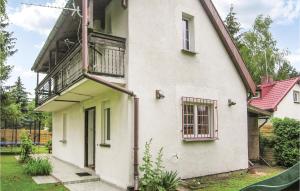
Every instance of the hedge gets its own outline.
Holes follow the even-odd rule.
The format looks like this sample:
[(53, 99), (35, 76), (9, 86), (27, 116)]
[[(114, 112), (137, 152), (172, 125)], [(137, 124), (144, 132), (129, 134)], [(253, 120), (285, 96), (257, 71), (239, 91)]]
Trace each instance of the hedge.
[(272, 120), (274, 135), (274, 153), (278, 164), (283, 166), (290, 167), (297, 163), (299, 161), (300, 155), (300, 151), (299, 147), (300, 141), (300, 121), (294, 119), (288, 118), (281, 119), (279, 118), (273, 118)]

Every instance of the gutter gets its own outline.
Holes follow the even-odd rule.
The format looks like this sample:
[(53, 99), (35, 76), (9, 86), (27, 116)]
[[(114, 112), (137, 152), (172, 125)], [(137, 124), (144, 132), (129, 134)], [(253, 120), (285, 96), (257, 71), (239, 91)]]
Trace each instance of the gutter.
[(85, 77), (96, 82), (109, 87), (113, 89), (126, 94), (130, 96), (134, 99), (134, 147), (133, 145), (134, 157), (133, 155), (134, 161), (133, 163), (134, 167), (134, 191), (138, 191), (139, 189), (139, 177), (138, 164), (139, 166), (138, 159), (138, 142), (139, 138), (138, 134), (139, 126), (139, 114), (138, 116), (139, 108), (139, 98), (131, 91), (127, 89), (109, 82), (100, 78), (99, 76), (93, 75), (88, 73), (89, 54), (88, 51), (88, 0), (82, 0), (82, 69), (84, 77)]

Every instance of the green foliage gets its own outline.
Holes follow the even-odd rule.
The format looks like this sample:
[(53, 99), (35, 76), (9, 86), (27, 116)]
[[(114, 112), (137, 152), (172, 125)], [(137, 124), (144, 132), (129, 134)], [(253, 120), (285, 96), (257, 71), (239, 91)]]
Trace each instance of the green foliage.
[(5, 156), (1, 155), (0, 166), (1, 166), (0, 171), (0, 179), (1, 181), (0, 186), (0, 190), (3, 191), (68, 191), (68, 189), (64, 187), (61, 183), (47, 184), (37, 184), (33, 181), (32, 177), (24, 173), (24, 165), (19, 164), (16, 160), (14, 156), (8, 155), (10, 156)]
[(236, 13), (232, 10), (235, 8), (231, 4), (230, 11), (226, 17), (224, 21), (224, 23), (226, 26), (229, 32), (229, 33), (237, 46), (239, 47), (240, 45), (240, 40), (241, 36), (240, 32), (241, 28), (241, 24), (238, 21), (236, 17)]
[(52, 149), (52, 140), (50, 140), (45, 144), (47, 145), (45, 145), (48, 151), (49, 154)]
[(161, 186), (167, 191), (175, 191), (179, 184), (180, 180), (178, 177), (178, 175), (176, 171), (175, 172), (173, 171), (166, 171), (165, 173), (164, 171), (161, 177)]
[(26, 133), (23, 133), (21, 136), (21, 147), (20, 160), (21, 162), (25, 162), (29, 161), (31, 157), (30, 158), (30, 154), (32, 154), (33, 150), (33, 144), (30, 138), (30, 135)]
[(233, 10), (233, 6), (231, 6), (230, 11), (227, 16), (224, 22), (231, 36), (234, 40), (247, 67), (254, 81), (259, 84), (262, 76), (271, 75), (273, 76), (275, 80), (281, 80), (286, 79), (300, 75), (300, 74), (290, 63), (287, 59), (287, 55), (290, 53), (286, 50), (281, 50), (277, 47), (277, 43), (274, 39), (270, 29), (272, 23), (272, 19), (268, 16), (264, 17), (263, 15), (258, 15), (251, 29), (245, 32), (241, 32), (241, 28), (235, 13)]
[(299, 161), (300, 157), (300, 121), (294, 120), (296, 119), (284, 118), (285, 119), (274, 118), (272, 121), (275, 136), (274, 141), (274, 145), (275, 157), (279, 165), (290, 167), (297, 163)]
[(5, 0), (0, 0), (0, 75), (1, 87), (3, 82), (3, 81), (7, 80), (12, 69), (12, 66), (6, 64), (6, 61), (7, 57), (12, 55), (16, 52), (15, 45), (15, 41), (16, 39), (12, 37), (13, 33), (6, 30), (7, 26), (8, 28), (8, 18), (6, 12), (6, 5), (7, 1)]
[(28, 97), (28, 92), (25, 91), (25, 88), (22, 82), (20, 77), (18, 77), (16, 82), (11, 91), (11, 96), (14, 102), (14, 103), (19, 104), (21, 108), (20, 109), (22, 113), (25, 113), (27, 111)]
[(151, 146), (152, 138), (150, 141), (145, 143), (145, 149), (143, 159), (143, 163), (140, 167), (140, 171), (144, 174), (143, 175), (140, 179), (140, 187), (141, 191), (175, 191), (178, 185), (180, 180), (177, 176), (177, 172), (173, 172), (171, 171), (169, 172), (164, 170), (163, 162), (162, 157), (163, 159), (163, 151), (162, 147), (159, 151), (155, 162), (153, 162), (151, 152)]
[(52, 171), (53, 168), (51, 164), (48, 159), (37, 158), (35, 159), (31, 159), (25, 164), (24, 171), (27, 174), (32, 176), (45, 175), (49, 175)]
[(265, 149), (269, 148), (273, 148), (275, 143), (274, 136), (264, 136), (260, 134), (259, 137), (259, 143), (260, 153), (263, 154), (265, 150)]

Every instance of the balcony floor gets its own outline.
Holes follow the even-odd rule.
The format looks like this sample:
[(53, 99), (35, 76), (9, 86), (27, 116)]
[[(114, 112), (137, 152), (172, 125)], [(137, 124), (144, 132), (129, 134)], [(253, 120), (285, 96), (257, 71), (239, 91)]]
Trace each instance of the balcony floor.
[[(58, 111), (65, 108), (77, 103), (90, 99), (112, 89), (106, 86), (88, 79), (84, 78), (73, 85), (64, 91), (59, 95), (57, 95), (36, 108), (36, 111), (42, 111), (49, 112)], [(118, 85), (122, 86), (126, 85), (125, 84), (123, 79), (117, 79), (114, 81), (110, 80), (112, 79), (107, 79), (103, 78), (104, 80), (108, 80)]]

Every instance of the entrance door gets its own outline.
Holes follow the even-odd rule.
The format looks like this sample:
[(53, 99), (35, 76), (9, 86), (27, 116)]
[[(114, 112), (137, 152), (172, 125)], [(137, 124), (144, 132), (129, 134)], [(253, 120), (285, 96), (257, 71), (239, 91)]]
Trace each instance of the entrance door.
[(95, 107), (84, 110), (86, 111), (85, 112), (85, 166), (90, 168), (93, 169), (95, 168)]

